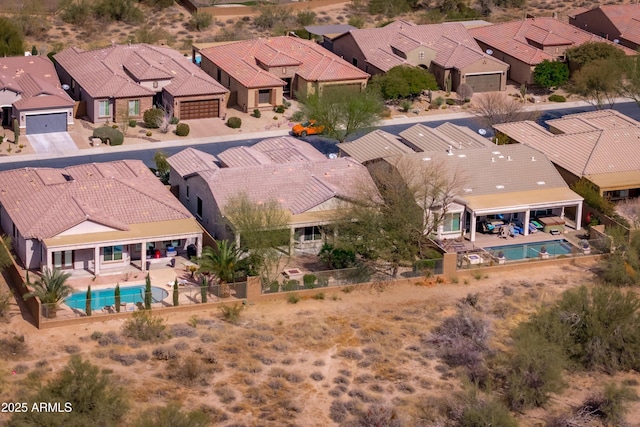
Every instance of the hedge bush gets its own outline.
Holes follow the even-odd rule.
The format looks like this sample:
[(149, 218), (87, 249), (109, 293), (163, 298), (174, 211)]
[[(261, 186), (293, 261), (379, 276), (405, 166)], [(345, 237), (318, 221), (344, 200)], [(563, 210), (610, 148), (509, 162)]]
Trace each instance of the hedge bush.
[(254, 109), (253, 114), (254, 117), (256, 118), (260, 118), (261, 116), (261, 111), (258, 109)]
[(312, 289), (315, 287), (315, 283), (317, 279), (316, 275), (312, 274), (305, 274), (303, 277), (304, 288)]
[(447, 105), (454, 105), (456, 104), (456, 100), (449, 98), (448, 97), (445, 101)]
[(185, 123), (179, 123), (176, 128), (176, 135), (178, 136), (185, 137), (189, 135), (190, 129), (189, 125)]
[(164, 116), (163, 110), (156, 108), (152, 108), (145, 111), (143, 115), (143, 120), (146, 127), (154, 129), (159, 128), (160, 125)]
[(177, 117), (173, 116), (172, 116), (170, 120), (170, 124), (175, 125), (177, 125), (180, 121)]
[(231, 128), (236, 129), (240, 128), (242, 123), (241, 119), (237, 117), (230, 117), (227, 121), (226, 125)]
[(275, 107), (274, 106), (274, 111), (281, 114), (285, 112), (285, 108), (284, 105), (279, 105)]
[(129, 123), (129, 127), (133, 127), (132, 128), (137, 126), (137, 121), (134, 119), (130, 119), (128, 125)]
[(97, 128), (93, 131), (93, 137), (101, 139), (102, 143), (108, 144), (113, 146), (118, 145), (122, 145), (124, 140), (124, 135), (117, 129), (110, 127), (105, 126)]
[(554, 94), (548, 97), (548, 100), (552, 102), (565, 102), (566, 100), (565, 96)]

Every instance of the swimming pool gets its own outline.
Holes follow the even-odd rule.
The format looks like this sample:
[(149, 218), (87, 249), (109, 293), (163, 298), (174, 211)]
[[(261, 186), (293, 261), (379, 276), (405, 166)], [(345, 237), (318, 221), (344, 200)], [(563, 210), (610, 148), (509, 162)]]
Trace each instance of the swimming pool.
[[(115, 303), (115, 287), (95, 290), (91, 291), (91, 306), (92, 310), (99, 310), (107, 306), (113, 306)], [(144, 302), (144, 293), (145, 285), (134, 285), (130, 286), (120, 286), (120, 302), (134, 304), (138, 302)], [(85, 310), (86, 306), (86, 290), (79, 292), (75, 292), (65, 299), (65, 303), (70, 307), (76, 309)], [(160, 302), (168, 296), (167, 290), (157, 287), (152, 286), (152, 302)]]
[(539, 258), (542, 247), (544, 246), (550, 257), (570, 254), (573, 247), (566, 239), (560, 239), (556, 240), (553, 240), (531, 243), (485, 247), (485, 250), (495, 256), (498, 256), (499, 251), (503, 253), (507, 261), (512, 260), (520, 260), (530, 258)]

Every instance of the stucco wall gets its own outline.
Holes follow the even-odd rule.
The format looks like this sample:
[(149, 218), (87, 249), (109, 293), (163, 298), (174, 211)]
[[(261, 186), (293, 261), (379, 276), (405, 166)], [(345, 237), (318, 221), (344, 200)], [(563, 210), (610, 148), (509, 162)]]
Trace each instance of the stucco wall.
[[(370, 74), (379, 74), (383, 72), (374, 67), (367, 67), (366, 60), (362, 52), (351, 35), (350, 34), (346, 34), (333, 40), (333, 53), (341, 57), (350, 64), (353, 64), (362, 70)], [(355, 65), (353, 61), (354, 57), (357, 62)]]
[(15, 92), (9, 90), (3, 89), (5, 90), (0, 90), (0, 107), (5, 106), (12, 106), (13, 103), (21, 99), (21, 96)]
[[(610, 40), (613, 40), (620, 37), (620, 32), (606, 16), (601, 9), (597, 8), (580, 14), (574, 18), (569, 18), (569, 24), (577, 27), (583, 30)], [(624, 45), (624, 40), (619, 41)], [(635, 47), (629, 46), (628, 47), (635, 49)]]
[[(113, 121), (120, 122), (126, 117), (128, 119), (141, 119), (145, 111), (153, 107), (153, 99), (152, 95), (147, 97), (121, 98), (115, 100), (115, 107), (112, 113)], [(136, 100), (140, 101), (139, 114), (135, 115), (129, 115), (129, 107), (128, 105), (129, 101), (134, 101)]]
[(518, 83), (531, 84), (533, 83), (533, 70), (535, 67), (525, 63), (505, 53), (477, 40), (479, 45), (484, 52), (488, 49), (494, 50), (493, 56), (499, 60), (508, 64), (509, 65), (509, 69), (507, 73), (507, 78)]

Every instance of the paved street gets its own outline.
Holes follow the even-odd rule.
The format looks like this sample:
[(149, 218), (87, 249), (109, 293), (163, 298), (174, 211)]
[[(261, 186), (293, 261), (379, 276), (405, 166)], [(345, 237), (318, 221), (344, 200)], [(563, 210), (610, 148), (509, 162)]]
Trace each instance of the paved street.
[[(288, 134), (288, 129), (264, 132), (240, 134), (233, 136), (218, 136), (196, 140), (189, 144), (185, 144), (183, 140), (169, 141), (155, 143), (151, 146), (123, 146), (85, 149), (71, 153), (65, 149), (64, 154), (42, 155), (25, 155), (18, 159), (14, 157), (0, 157), (0, 170), (6, 170), (24, 167), (64, 167), (72, 165), (96, 162), (102, 162), (126, 159), (134, 159), (141, 160), (149, 166), (154, 166), (153, 157), (156, 151), (162, 150), (170, 154), (174, 154), (190, 146), (214, 155), (232, 147), (244, 145), (251, 145), (265, 138)], [(417, 123), (423, 123), (430, 127), (435, 127), (448, 121), (461, 126), (466, 126), (476, 131), (481, 127), (476, 117), (468, 113), (455, 113), (440, 116), (396, 118), (392, 120), (384, 121), (380, 128), (393, 134), (397, 134), (403, 130)], [(566, 104), (550, 103), (533, 107), (541, 110), (542, 114), (538, 121), (541, 125), (545, 121), (565, 115), (593, 110), (594, 108), (582, 102), (574, 102)], [(635, 102), (623, 102), (615, 104), (613, 109), (640, 121), (640, 109)], [(326, 154), (337, 152), (333, 141), (320, 137), (306, 137), (307, 141)]]

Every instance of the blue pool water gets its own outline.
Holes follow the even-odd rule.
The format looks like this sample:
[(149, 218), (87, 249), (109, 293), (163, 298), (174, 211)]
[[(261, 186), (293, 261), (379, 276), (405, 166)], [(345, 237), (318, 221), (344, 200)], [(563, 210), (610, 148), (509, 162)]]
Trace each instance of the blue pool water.
[(566, 255), (571, 253), (573, 246), (567, 241), (563, 239), (555, 240), (513, 245), (504, 245), (500, 246), (486, 247), (485, 250), (496, 256), (502, 250), (507, 261), (512, 260), (520, 260), (530, 258), (538, 258), (543, 245), (550, 257), (561, 255)]
[[(91, 304), (92, 310), (99, 310), (107, 306), (113, 306), (115, 303), (115, 288), (106, 288), (97, 290), (91, 292)], [(120, 299), (121, 303), (130, 303), (134, 304), (138, 302), (144, 302), (144, 293), (145, 285), (135, 285), (131, 286), (120, 286)], [(79, 292), (75, 292), (65, 299), (65, 303), (70, 307), (76, 309), (85, 310), (86, 306), (86, 290)], [(164, 289), (152, 286), (152, 302), (160, 302), (168, 296), (168, 292)]]

